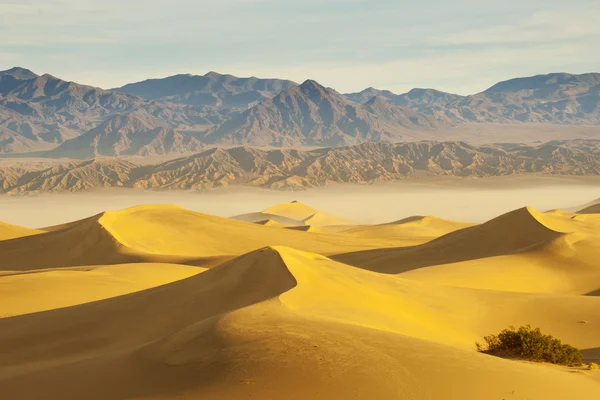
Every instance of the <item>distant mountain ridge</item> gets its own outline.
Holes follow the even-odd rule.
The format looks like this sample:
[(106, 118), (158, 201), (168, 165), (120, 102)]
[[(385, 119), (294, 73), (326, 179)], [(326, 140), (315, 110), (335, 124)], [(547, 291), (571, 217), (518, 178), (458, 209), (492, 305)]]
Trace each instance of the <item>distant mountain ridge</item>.
[(202, 76), (187, 74), (182, 74), (160, 79), (152, 79), (130, 84), (111, 90), (137, 96), (150, 100), (155, 100), (192, 106), (210, 106), (225, 109), (245, 109), (273, 97), (282, 91), (291, 87), (298, 86), (293, 81), (277, 79), (241, 78), (230, 75), (224, 75), (214, 72), (210, 72)]
[(84, 132), (97, 126), (105, 120), (120, 114), (128, 114), (142, 110), (148, 115), (161, 120), (168, 126), (193, 125), (194, 115), (181, 107), (167, 106), (130, 95), (113, 92), (62, 80), (48, 74), (40, 76), (21, 68), (14, 68), (0, 73), (0, 152), (6, 153), (53, 148), (70, 139), (77, 137)]
[[(454, 123), (511, 123), (520, 122), (566, 124), (579, 124), (596, 125), (600, 124), (600, 73), (590, 73), (578, 75), (563, 73), (554, 73), (524, 78), (518, 78), (498, 83), (483, 92), (468, 96), (462, 96), (438, 91), (434, 89), (414, 89), (405, 94), (396, 95), (388, 91), (380, 91), (381, 95), (394, 104), (407, 107), (434, 117), (439, 120)], [(350, 99), (361, 102), (364, 98), (363, 92), (345, 95)], [(369, 94), (379, 92), (375, 89), (366, 89)]]
[(332, 146), (355, 144), (371, 141), (386, 142), (401, 141), (406, 138), (415, 139), (412, 129), (416, 131), (431, 129), (435, 122), (423, 114), (409, 110), (403, 110), (396, 106), (385, 104), (385, 100), (379, 99), (364, 105), (350, 102), (344, 97), (312, 80), (307, 80), (301, 85), (284, 90), (272, 99), (263, 102), (219, 126), (207, 135), (207, 142), (214, 143), (291, 146), (296, 145), (309, 145)]
[(343, 95), (310, 79), (300, 85), (288, 80), (276, 79), (241, 78), (211, 72), (202, 76), (185, 74), (133, 83), (113, 90), (105, 90), (60, 79), (48, 74), (39, 75), (20, 66), (0, 72), (0, 154), (34, 153), (51, 157), (73, 157), (182, 154), (198, 151), (204, 146), (248, 145), (270, 147), (321, 146), (342, 146), (370, 142), (402, 142), (456, 138), (447, 134), (449, 128), (469, 124), (517, 124), (521, 123), (588, 126), (600, 128), (600, 74), (593, 73), (577, 75), (561, 73), (514, 79), (498, 83), (480, 94), (462, 96), (430, 89), (414, 89), (398, 96), (390, 91), (369, 88), (359, 93)]
[(16, 194), (46, 192), (77, 191), (106, 187), (125, 187), (156, 190), (204, 190), (235, 185), (241, 185), (283, 190), (297, 190), (328, 185), (334, 183), (368, 184), (393, 181), (416, 175), (421, 179), (427, 176), (482, 177), (533, 174), (600, 176), (600, 140), (577, 140), (564, 142), (556, 141), (537, 146), (513, 145), (472, 146), (464, 142), (439, 142), (431, 141), (393, 144), (383, 143), (365, 143), (353, 146), (304, 151), (279, 149), (270, 151), (247, 147), (240, 147), (228, 149), (214, 148), (192, 155), (152, 165), (138, 165), (130, 161), (118, 158), (75, 161), (49, 167), (20, 167), (0, 164), (0, 193)]

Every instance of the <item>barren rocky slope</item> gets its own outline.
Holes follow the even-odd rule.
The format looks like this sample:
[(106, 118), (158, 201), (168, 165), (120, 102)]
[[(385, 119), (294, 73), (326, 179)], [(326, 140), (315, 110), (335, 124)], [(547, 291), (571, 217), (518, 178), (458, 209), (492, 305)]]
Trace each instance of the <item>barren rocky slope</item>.
[(455, 123), (469, 122), (488, 123), (514, 123), (521, 122), (594, 125), (600, 124), (600, 73), (580, 74), (554, 73), (545, 75), (514, 79), (498, 83), (481, 93), (468, 96), (463, 96), (442, 92), (432, 89), (414, 89), (404, 94), (396, 95), (388, 91), (381, 91), (371, 88), (359, 93), (345, 95), (354, 102), (364, 103), (375, 95), (383, 96), (393, 104), (410, 108), (434, 117), (440, 120)]
[(288, 150), (263, 150), (247, 147), (227, 149), (214, 148), (191, 156), (151, 165), (139, 165), (116, 158), (104, 158), (70, 162), (46, 168), (18, 166), (7, 163), (0, 164), (0, 192), (13, 194), (39, 192), (77, 191), (102, 187), (129, 187), (158, 190), (202, 190), (232, 185), (245, 185), (277, 189), (299, 189), (324, 186), (333, 183), (350, 183), (363, 184), (392, 181), (415, 175), (481, 177), (535, 173), (561, 175), (600, 175), (600, 141), (578, 140), (565, 142), (551, 142), (537, 146), (502, 144), (475, 147), (463, 142), (427, 142), (391, 144), (370, 143), (340, 148), (328, 148), (308, 151)]
[(0, 73), (0, 153), (13, 153), (54, 148), (64, 142), (98, 126), (104, 121), (118, 115), (142, 111), (151, 117), (160, 120), (166, 125), (173, 127), (178, 126), (191, 126), (197, 123), (195, 114), (181, 106), (169, 105), (148, 101), (135, 96), (113, 92), (62, 80), (47, 74), (39, 76), (28, 70), (20, 68), (14, 68)]
[(279, 146), (312, 145), (334, 146), (356, 144), (369, 141), (386, 142), (418, 140), (431, 137), (426, 131), (433, 129), (437, 123), (434, 119), (418, 112), (389, 104), (382, 98), (374, 98), (364, 105), (350, 102), (344, 97), (312, 80), (308, 80), (301, 85), (285, 90), (271, 100), (267, 100), (253, 107), (239, 116), (219, 126), (206, 137), (206, 142), (223, 144), (275, 145)]
[(134, 95), (150, 100), (156, 100), (164, 102), (194, 106), (211, 106), (223, 110), (246, 109), (260, 102), (271, 98), (286, 89), (296, 86), (297, 84), (291, 81), (278, 79), (240, 78), (231, 75), (210, 72), (202, 76), (187, 74), (182, 74), (160, 79), (150, 79), (140, 82), (130, 84), (112, 90), (119, 92)]
[[(414, 89), (402, 95), (370, 88), (356, 94), (342, 95), (311, 80), (299, 86), (290, 81), (275, 79), (241, 78), (212, 72), (203, 76), (181, 75), (144, 81), (111, 90), (105, 90), (59, 79), (48, 74), (38, 75), (24, 68), (15, 67), (0, 73), (0, 154), (33, 153), (40, 156), (82, 158), (95, 156), (188, 154), (199, 150), (205, 145), (247, 145), (264, 147), (345, 146), (368, 142), (406, 142), (428, 140), (461, 140), (480, 143), (474, 134), (492, 126), (512, 126), (515, 132), (527, 126), (544, 126), (547, 131), (529, 135), (531, 142), (555, 139), (595, 138), (600, 124), (600, 74), (575, 75), (562, 73), (521, 78), (498, 83), (482, 93), (469, 96), (461, 96), (430, 89)], [(583, 135), (574, 125), (593, 132)], [(494, 141), (510, 141), (499, 136)], [(498, 135), (507, 136), (504, 128)]]

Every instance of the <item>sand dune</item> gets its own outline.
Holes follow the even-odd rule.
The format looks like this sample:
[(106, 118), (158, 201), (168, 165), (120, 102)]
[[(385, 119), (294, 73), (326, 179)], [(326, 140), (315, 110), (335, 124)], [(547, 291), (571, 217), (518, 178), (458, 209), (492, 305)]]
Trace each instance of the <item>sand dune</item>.
[(293, 202), (279, 204), (264, 210), (262, 213), (272, 215), (288, 218), (303, 222), (306, 225), (322, 226), (333, 225), (356, 225), (356, 222), (340, 217), (326, 213), (306, 205), (297, 201), (291, 201)]
[(358, 223), (345, 218), (326, 213), (297, 201), (291, 201), (293, 202), (283, 203), (267, 208), (261, 212), (245, 214), (232, 217), (232, 219), (248, 222), (258, 222), (268, 220), (291, 226), (312, 226), (316, 227), (335, 226), (352, 226)]
[(287, 229), (299, 231), (308, 232), (318, 233), (322, 233), (325, 231), (315, 226), (309, 225), (305, 225), (303, 226), (288, 227)]
[(276, 221), (269, 219), (264, 220), (255, 222), (256, 224), (270, 227), (283, 227), (287, 226)]
[[(530, 208), (520, 208), (477, 226), (430, 217), (414, 217), (382, 225), (358, 226), (300, 203), (285, 203), (248, 216), (247, 222), (211, 216), (168, 205), (148, 205), (113, 211), (0, 242), (0, 392), (5, 398), (78, 400), (171, 399), (347, 399), (473, 400), (490, 399), (553, 400), (594, 398), (600, 396), (600, 371), (575, 374), (573, 369), (497, 358), (476, 352), (473, 343), (508, 326), (531, 324), (583, 350), (586, 361), (600, 361), (600, 297), (595, 295), (600, 289), (600, 215), (553, 211), (542, 213)], [(299, 225), (285, 227), (284, 220), (296, 221)]]
[[(276, 246), (249, 253), (198, 275), (174, 283), (120, 297), (47, 312), (0, 320), (0, 385), (8, 398), (31, 399), (47, 398), (74, 399), (176, 398), (203, 399), (290, 398), (419, 399), (462, 399), (503, 398), (515, 393), (515, 398), (546, 399), (587, 398), (600, 395), (600, 385), (590, 376), (572, 374), (564, 368), (509, 361), (474, 352), (471, 339), (508, 322), (532, 321), (555, 333), (571, 332), (568, 339), (581, 346), (598, 347), (595, 318), (600, 310), (600, 302), (594, 297), (512, 294), (433, 286), (353, 268), (318, 255)], [(589, 318), (591, 324), (577, 324), (576, 318)], [(551, 315), (540, 311), (555, 306), (556, 312)]]
[(304, 225), (301, 221), (276, 215), (263, 213), (264, 212), (258, 212), (252, 213), (239, 215), (231, 217), (231, 219), (246, 222), (257, 223), (268, 220), (279, 223), (283, 225), (295, 226), (299, 226)]
[(433, 239), (454, 231), (471, 226), (472, 224), (445, 220), (430, 216), (414, 216), (390, 223), (375, 225), (370, 225), (353, 228), (344, 231), (345, 234), (357, 237), (378, 237), (383, 238), (388, 237), (421, 238), (421, 237)]
[(555, 214), (543, 214), (530, 208), (523, 208), (501, 216), (486, 223), (456, 231), (419, 246), (391, 249), (382, 249), (337, 255), (335, 259), (346, 263), (375, 271), (395, 274), (402, 273), (405, 277), (429, 282), (476, 288), (512, 291), (576, 294), (586, 294), (600, 288), (600, 270), (596, 265), (600, 250), (596, 244), (600, 238), (600, 219), (594, 218), (586, 220)]
[[(569, 225), (560, 219), (553, 216), (546, 216), (533, 209), (526, 207), (503, 215), (483, 224), (458, 230), (450, 233), (421, 246), (399, 249), (379, 249), (361, 253), (341, 255), (335, 258), (345, 262), (381, 272), (392, 273), (398, 273), (427, 266), (482, 258), (519, 252), (535, 246), (547, 243), (560, 237), (564, 234), (560, 229), (568, 229)], [(402, 257), (402, 265), (398, 265), (399, 258)]]
[(44, 232), (43, 231), (32, 229), (10, 224), (0, 222), (0, 241), (4, 240), (8, 240), (22, 237), (36, 235)]
[(577, 212), (577, 213), (582, 214), (600, 214), (600, 204), (597, 204), (590, 206), (583, 209)]
[(137, 263), (106, 266), (96, 266), (61, 269), (54, 269), (32, 273), (16, 273), (0, 276), (0, 318), (61, 308), (122, 295), (158, 286), (189, 277), (202, 272), (203, 268), (170, 264), (153, 264)]
[(133, 254), (120, 253), (120, 244), (107, 232), (99, 224), (100, 214), (71, 224), (67, 224), (62, 227), (51, 227), (47, 233), (0, 242), (0, 252), (3, 256), (3, 262), (0, 267), (4, 271), (25, 271), (58, 267), (96, 265), (115, 264), (142, 261), (140, 257)]
[(401, 246), (413, 242), (395, 238), (384, 239), (353, 238), (340, 235), (324, 233), (308, 236), (302, 232), (274, 228), (193, 212), (173, 205), (146, 205), (115, 211), (109, 211), (80, 221), (44, 229), (46, 234), (20, 238), (9, 241), (0, 241), (0, 252), (3, 256), (3, 262), (0, 266), (0, 271), (23, 271), (49, 268), (92, 265), (105, 265), (138, 262), (181, 263), (190, 265), (211, 266), (219, 261), (270, 245), (285, 245), (304, 250), (311, 250), (326, 254), (340, 253), (348, 251)]

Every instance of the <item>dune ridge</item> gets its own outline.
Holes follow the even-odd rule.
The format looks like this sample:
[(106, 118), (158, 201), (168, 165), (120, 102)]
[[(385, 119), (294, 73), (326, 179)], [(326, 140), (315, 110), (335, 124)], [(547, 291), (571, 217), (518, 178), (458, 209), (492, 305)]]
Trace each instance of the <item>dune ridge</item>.
[[(398, 273), (425, 266), (449, 263), (515, 253), (549, 242), (568, 232), (568, 225), (562, 221), (554, 219), (528, 207), (525, 207), (508, 213), (482, 224), (457, 230), (449, 233), (420, 246), (394, 249), (378, 249), (360, 253), (342, 255), (336, 256), (340, 261), (386, 273)], [(397, 256), (402, 258), (402, 266), (397, 265), (391, 266), (390, 262)]]
[(270, 245), (282, 244), (305, 250), (314, 250), (326, 254), (340, 253), (347, 251), (399, 246), (413, 242), (397, 238), (372, 239), (366, 238), (354, 238), (324, 232), (316, 233), (312, 238), (304, 233), (286, 229), (282, 230), (195, 212), (173, 205), (144, 205), (116, 211), (107, 211), (79, 221), (41, 229), (46, 233), (26, 238), (18, 238), (11, 241), (0, 241), (0, 252), (5, 258), (0, 270), (9, 271), (23, 271), (49, 268), (91, 265), (106, 265), (139, 262), (164, 263), (181, 263), (189, 265), (211, 266), (230, 258)]
[(359, 226), (343, 231), (345, 234), (360, 237), (409, 237), (416, 238), (420, 237), (433, 239), (448, 233), (474, 225), (474, 224), (451, 221), (431, 216), (412, 216), (401, 220), (383, 224), (375, 225)]
[(13, 239), (40, 234), (45, 232), (40, 230), (32, 229), (23, 227), (16, 225), (0, 222), (0, 241)]
[[(159, 287), (101, 301), (19, 317), (0, 319), (0, 385), (6, 395), (28, 400), (43, 396), (62, 399), (153, 398), (169, 399), (274, 397), (282, 393), (292, 400), (321, 396), (344, 396), (358, 399), (389, 398), (400, 395), (408, 399), (444, 398), (469, 400), (505, 396), (510, 390), (525, 398), (564, 399), (600, 394), (600, 385), (589, 377), (573, 375), (561, 368), (526, 364), (480, 354), (469, 348), (477, 335), (512, 321), (532, 321), (555, 331), (566, 330), (576, 345), (591, 347), (598, 343), (593, 324), (577, 324), (576, 318), (592, 319), (600, 310), (598, 299), (580, 296), (555, 296), (489, 292), (429, 285), (346, 266), (320, 255), (296, 250), (283, 246), (273, 246), (254, 251), (194, 276)], [(545, 307), (557, 307), (554, 315), (539, 312)], [(499, 301), (506, 306), (497, 311)]]
[(452, 232), (421, 245), (391, 249), (376, 249), (332, 256), (335, 260), (366, 269), (400, 276), (425, 282), (481, 289), (543, 293), (584, 294), (592, 292), (600, 287), (600, 271), (596, 266), (596, 261), (600, 255), (600, 250), (595, 244), (600, 238), (599, 219), (591, 217), (584, 219), (563, 214), (544, 214), (526, 207), (508, 213), (485, 223)]

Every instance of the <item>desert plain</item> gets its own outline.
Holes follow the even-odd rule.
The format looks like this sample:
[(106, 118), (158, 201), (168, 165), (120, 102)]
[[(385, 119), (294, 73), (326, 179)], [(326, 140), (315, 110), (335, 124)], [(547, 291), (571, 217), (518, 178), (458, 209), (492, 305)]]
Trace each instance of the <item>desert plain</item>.
[[(453, 399), (588, 399), (600, 396), (600, 371), (587, 371), (587, 364), (600, 361), (600, 213), (595, 201), (600, 183), (591, 178), (514, 177), (473, 180), (433, 180), (364, 187), (344, 186), (294, 193), (241, 188), (203, 193), (171, 193), (113, 190), (79, 194), (1, 197), (0, 205), (0, 278), (0, 394), (6, 399)], [(568, 367), (496, 357), (477, 352), (474, 343), (511, 325), (535, 326), (582, 350), (585, 363), (580, 367)]]

